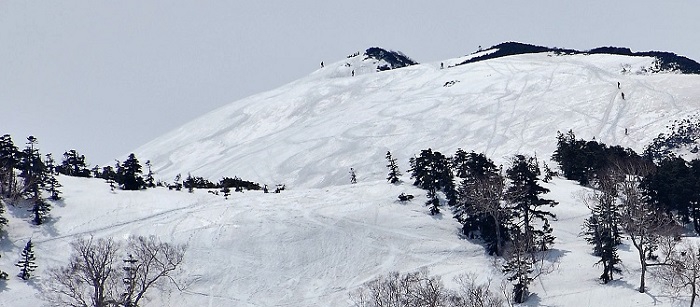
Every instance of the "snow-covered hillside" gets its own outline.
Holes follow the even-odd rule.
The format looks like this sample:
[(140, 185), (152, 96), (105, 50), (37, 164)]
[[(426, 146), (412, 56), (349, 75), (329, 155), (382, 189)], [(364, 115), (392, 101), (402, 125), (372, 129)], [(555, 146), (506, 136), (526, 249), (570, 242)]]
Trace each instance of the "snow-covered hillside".
[(347, 183), (349, 167), (355, 167), (360, 181), (378, 180), (384, 177), (383, 159), (386, 152), (391, 151), (405, 169), (410, 156), (429, 147), (451, 156), (458, 147), (468, 151), (484, 152), (499, 163), (516, 152), (548, 158), (555, 146), (556, 132), (573, 129), (577, 136), (641, 150), (671, 122), (697, 111), (700, 106), (700, 76), (671, 73), (648, 74), (640, 71), (653, 65), (654, 58), (603, 54), (558, 55), (552, 52), (516, 55), (454, 66), (467, 60), (494, 51), (486, 50), (479, 54), (378, 72), (377, 67), (385, 63), (359, 55), (329, 64), (306, 77), (276, 89), (234, 102), (197, 119), (135, 150), (140, 159), (151, 159), (159, 178), (169, 181), (178, 173), (200, 176), (214, 180), (235, 176), (266, 184), (284, 183), (293, 188), (327, 187)]
[[(102, 180), (60, 176), (65, 197), (52, 211), (53, 219), (43, 226), (31, 226), (25, 208), (10, 207), (8, 233), (0, 264), (0, 268), (10, 273), (11, 279), (0, 292), (0, 306), (41, 306), (38, 287), (46, 279), (46, 268), (65, 264), (69, 256), (69, 242), (92, 235), (99, 238), (111, 237), (120, 240), (132, 235), (156, 235), (163, 241), (188, 244), (180, 282), (185, 291), (151, 292), (149, 306), (351, 306), (347, 294), (374, 277), (394, 271), (409, 272), (425, 268), (432, 274), (441, 275), (446, 284), (453, 285), (452, 278), (460, 274), (476, 272), (482, 280), (493, 278), (498, 285), (503, 277), (481, 245), (460, 238), (457, 233), (459, 226), (449, 215), (429, 216), (422, 192), (407, 184), (396, 186), (382, 180), (320, 189), (298, 189), (276, 194), (257, 192), (235, 193), (228, 199), (198, 190), (192, 194), (159, 188), (142, 191), (118, 191), (114, 194)], [(658, 285), (650, 279), (648, 294), (636, 293), (639, 270), (634, 250), (624, 243), (620, 248), (624, 271), (622, 278), (602, 286), (597, 279), (602, 270), (593, 264), (599, 259), (591, 255), (590, 248), (579, 235), (583, 221), (590, 213), (578, 197), (585, 190), (569, 181), (557, 179), (545, 186), (553, 191), (548, 195), (561, 203), (552, 210), (559, 218), (552, 224), (556, 238), (552, 258), (558, 261), (557, 270), (539, 279), (532, 287), (533, 295), (526, 306), (672, 306), (673, 302), (685, 305), (684, 298), (675, 301), (665, 296)], [(25, 243), (30, 238), (34, 241), (39, 269), (29, 283), (16, 278), (14, 265)], [(406, 204), (397, 203), (395, 196), (402, 192), (417, 194), (417, 199)]]

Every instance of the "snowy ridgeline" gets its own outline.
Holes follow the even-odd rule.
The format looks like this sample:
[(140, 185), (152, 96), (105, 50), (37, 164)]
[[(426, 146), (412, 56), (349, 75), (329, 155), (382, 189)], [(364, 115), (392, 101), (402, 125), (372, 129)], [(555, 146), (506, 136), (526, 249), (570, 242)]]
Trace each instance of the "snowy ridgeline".
[(518, 153), (548, 158), (555, 148), (557, 131), (573, 130), (579, 137), (629, 147), (639, 152), (670, 124), (700, 110), (700, 76), (668, 72), (650, 73), (655, 63), (655, 58), (602, 54), (561, 54), (550, 52), (517, 55), (457, 65), (471, 59), (489, 55), (499, 50), (489, 49), (472, 55), (433, 63), (424, 63), (386, 71), (377, 71), (388, 62), (358, 54), (325, 66), (305, 77), (276, 89), (239, 100), (203, 116), (135, 150), (138, 157), (151, 160), (158, 178), (169, 181), (180, 173), (212, 179), (234, 176), (266, 184), (284, 184), (293, 189), (341, 185), (347, 183), (347, 170), (355, 167), (359, 181), (380, 180), (385, 174), (380, 162), (387, 151), (391, 151), (405, 170), (408, 166), (408, 159), (426, 147), (450, 154), (458, 148), (484, 153), (499, 164)]
[[(10, 220), (0, 262), (0, 268), (10, 273), (10, 279), (0, 293), (0, 302), (5, 306), (39, 306), (38, 285), (47, 280), (47, 268), (65, 264), (69, 256), (69, 242), (92, 235), (98, 238), (112, 237), (120, 241), (131, 235), (155, 235), (163, 241), (188, 245), (182, 275), (176, 280), (186, 289), (151, 293), (149, 306), (351, 306), (348, 295), (369, 280), (392, 271), (411, 272), (428, 268), (429, 274), (441, 276), (447, 287), (455, 287), (453, 277), (469, 273), (477, 274), (481, 282), (491, 277), (497, 286), (504, 277), (479, 242), (462, 239), (458, 234), (460, 226), (449, 214), (431, 216), (425, 206), (424, 192), (408, 184), (392, 185), (384, 181), (362, 182), (323, 189), (291, 190), (278, 194), (255, 191), (234, 194), (227, 200), (200, 190), (190, 193), (159, 188), (140, 191), (112, 191), (102, 180), (60, 176), (65, 198), (56, 204), (48, 221), (42, 226), (32, 226), (24, 208), (10, 207), (7, 215)], [(599, 258), (591, 255), (591, 248), (580, 235), (583, 222), (591, 214), (580, 198), (587, 190), (570, 181), (555, 179), (544, 186), (552, 191), (544, 196), (560, 202), (552, 211), (559, 218), (551, 223), (556, 237), (549, 261), (556, 262), (555, 270), (537, 280), (530, 289), (534, 294), (525, 305), (572, 306), (670, 306), (674, 303), (687, 304), (687, 296), (672, 300), (653, 279), (649, 277), (647, 294), (637, 293), (639, 267), (634, 248), (624, 241), (619, 250), (624, 272), (608, 285), (601, 285), (598, 279), (602, 269), (593, 265)], [(28, 283), (14, 276), (12, 268), (29, 237), (34, 242), (38, 268)], [(417, 196), (412, 202), (400, 203), (395, 197), (403, 192)]]

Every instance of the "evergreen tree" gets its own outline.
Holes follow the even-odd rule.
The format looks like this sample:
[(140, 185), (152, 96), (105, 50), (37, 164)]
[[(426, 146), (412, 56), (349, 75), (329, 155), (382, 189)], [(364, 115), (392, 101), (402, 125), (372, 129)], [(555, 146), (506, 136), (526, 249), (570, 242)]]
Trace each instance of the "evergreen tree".
[(700, 169), (700, 163), (694, 162), (690, 165), (698, 165), (691, 169), (686, 161), (681, 158), (675, 157), (662, 160), (655, 171), (645, 177), (642, 181), (641, 185), (645, 195), (651, 203), (669, 213), (677, 215), (682, 223), (687, 224), (692, 222), (696, 233), (700, 233), (700, 191), (698, 182), (700, 178), (695, 175)]
[[(230, 195), (231, 190), (230, 189), (228, 186), (224, 186), (220, 191), (222, 192), (225, 199), (227, 200)], [(279, 193), (278, 191), (277, 193)], [(279, 192), (279, 189), (278, 190)]]
[(618, 266), (621, 261), (617, 252), (617, 247), (621, 242), (620, 217), (619, 207), (617, 203), (618, 194), (616, 186), (616, 182), (612, 172), (605, 172), (599, 176), (595, 183), (596, 189), (587, 201), (592, 214), (584, 223), (584, 232), (586, 241), (593, 246), (594, 255), (601, 258), (596, 264), (602, 265), (603, 271), (600, 278), (603, 283), (607, 283), (613, 279), (613, 274), (622, 272)]
[(393, 158), (390, 152), (391, 151), (387, 151), (386, 158), (388, 162), (387, 167), (389, 169), (389, 173), (387, 179), (390, 183), (395, 184), (400, 182), (399, 176), (401, 176), (401, 174), (398, 168), (396, 159)]
[(467, 165), (469, 158), (469, 154), (459, 147), (452, 159), (452, 165), (455, 175), (459, 178), (463, 179), (469, 177), (469, 166)]
[(56, 174), (55, 170), (54, 161), (51, 154), (49, 152), (46, 156), (46, 178), (44, 183), (46, 191), (50, 193), (50, 200), (59, 200), (61, 192), (57, 189), (63, 186), (58, 182), (55, 176)]
[(75, 149), (72, 149), (63, 153), (63, 160), (61, 165), (57, 167), (57, 171), (62, 174), (69, 176), (82, 177), (90, 177), (91, 172), (85, 160), (85, 156), (78, 153)]
[(472, 153), (458, 153), (454, 156), (461, 158), (455, 163), (460, 166), (456, 171), (463, 179), (458, 190), (456, 203), (452, 208), (453, 215), (462, 225), (462, 233), (472, 238), (479, 236), (485, 242), (489, 254), (501, 256), (503, 252), (503, 244), (509, 240), (509, 232), (511, 216), (510, 209), (505, 206), (505, 181), (497, 166), (483, 154)]
[(145, 183), (141, 175), (142, 171), (141, 169), (142, 167), (137, 159), (132, 152), (128, 157), (119, 167), (117, 171), (117, 182), (121, 185), (122, 189), (127, 190), (139, 190), (145, 188)]
[(20, 171), (20, 175), (24, 180), (23, 195), (33, 204), (30, 210), (34, 215), (33, 221), (37, 226), (43, 223), (50, 210), (50, 204), (45, 201), (41, 194), (41, 188), (45, 187), (47, 183), (47, 179), (52, 176), (47, 174), (47, 169), (36, 146), (37, 142), (35, 137), (31, 136), (27, 138), (28, 142), (26, 148), (22, 151), (20, 162), (18, 166)]
[(20, 156), (21, 157), (17, 168), (20, 170), (20, 177), (22, 177), (24, 182), (23, 195), (28, 199), (37, 200), (41, 197), (40, 193), (40, 189), (44, 183), (46, 169), (38, 150), (36, 147), (37, 143), (37, 139), (29, 135), (27, 144)]
[(26, 244), (21, 254), (21, 259), (15, 264), (20, 268), (20, 272), (17, 276), (24, 280), (28, 280), (31, 276), (33, 271), (37, 268), (35, 256), (33, 250), (33, 245), (30, 239)]
[(195, 183), (193, 178), (188, 172), (188, 175), (183, 184), (184, 187), (187, 188), (189, 193), (193, 193), (195, 187)]
[(154, 176), (153, 178), (154, 173), (152, 170), (152, 166), (150, 160), (146, 160), (145, 164), (147, 168), (147, 172), (145, 180), (146, 187), (149, 188), (155, 188), (156, 186)]
[(115, 168), (109, 165), (103, 167), (99, 177), (100, 178), (107, 180), (112, 179), (110, 180), (115, 180), (117, 175), (116, 172)]
[(95, 178), (102, 178), (101, 175), (100, 169), (99, 165), (95, 165), (91, 170), (92, 176)]
[(14, 144), (10, 135), (5, 133), (0, 139), (0, 196), (8, 197), (13, 197), (14, 194), (17, 188), (17, 182), (15, 177), (14, 170), (19, 163), (20, 153), (18, 149)]
[(426, 150), (422, 150), (419, 157), (410, 159), (411, 169), (411, 178), (415, 178), (414, 185), (419, 187), (428, 191), (427, 194), (428, 200), (425, 205), (430, 206), (431, 214), (436, 214), (440, 212), (439, 206), (438, 191), (442, 191), (448, 199), (451, 206), (456, 202), (456, 194), (454, 186), (453, 177), (449, 161), (446, 157), (439, 152), (433, 152), (430, 148)]
[(529, 296), (529, 285), (534, 279), (532, 275), (533, 271), (534, 259), (531, 254), (527, 245), (528, 237), (524, 234), (516, 231), (514, 237), (510, 255), (506, 263), (503, 267), (503, 271), (506, 275), (508, 280), (514, 282), (513, 287), (513, 298), (514, 302), (520, 304), (525, 302)]
[[(554, 240), (548, 218), (556, 218), (554, 214), (541, 208), (544, 206), (554, 207), (558, 202), (548, 199), (544, 199), (539, 195), (549, 192), (549, 190), (539, 185), (537, 178), (540, 174), (539, 168), (532, 158), (527, 158), (521, 155), (516, 155), (512, 162), (512, 166), (506, 171), (507, 177), (512, 182), (508, 190), (509, 199), (515, 205), (513, 213), (518, 220), (517, 226), (519, 227), (525, 241), (525, 246), (529, 252), (542, 251), (547, 250)], [(542, 228), (534, 228), (538, 220), (542, 222)]]

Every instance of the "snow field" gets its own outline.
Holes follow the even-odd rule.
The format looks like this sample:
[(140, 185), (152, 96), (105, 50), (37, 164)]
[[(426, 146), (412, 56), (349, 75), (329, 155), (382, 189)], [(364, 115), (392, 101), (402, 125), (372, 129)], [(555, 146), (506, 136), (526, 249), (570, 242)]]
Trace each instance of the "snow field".
[[(452, 279), (460, 274), (475, 273), (483, 280), (492, 278), (497, 289), (503, 276), (479, 244), (458, 237), (459, 226), (445, 207), (442, 215), (430, 216), (424, 204), (424, 193), (407, 183), (397, 186), (381, 181), (365, 182), (322, 189), (288, 190), (278, 194), (264, 194), (258, 191), (232, 194), (228, 201), (199, 189), (192, 193), (171, 191), (161, 188), (135, 192), (125, 191), (110, 192), (108, 185), (99, 180), (60, 176), (66, 198), (54, 208), (52, 221), (43, 226), (30, 226), (22, 208), (14, 207), (9, 210), (10, 225), (0, 264), (12, 277), (0, 295), (2, 306), (39, 306), (38, 285), (43, 281), (47, 267), (65, 264), (69, 256), (69, 243), (76, 238), (90, 236), (124, 239), (131, 235), (155, 235), (163, 241), (189, 245), (179, 282), (185, 291), (151, 292), (149, 306), (350, 306), (348, 294), (367, 281), (392, 271), (410, 272), (426, 268), (433, 275), (440, 275), (448, 287), (456, 287)], [(648, 295), (636, 292), (639, 270), (634, 250), (626, 244), (619, 248), (625, 273), (609, 285), (599, 285), (600, 268), (592, 265), (598, 260), (580, 235), (582, 222), (590, 213), (579, 197), (586, 190), (569, 181), (557, 179), (545, 186), (553, 191), (546, 196), (561, 202), (551, 210), (559, 217), (552, 223), (556, 240), (550, 259), (556, 261), (556, 270), (536, 281), (531, 289), (535, 294), (525, 306), (680, 306), (686, 302), (665, 297), (659, 286), (650, 278)], [(34, 278), (27, 283), (17, 279), (14, 264), (28, 238), (33, 239), (39, 267)], [(403, 191), (417, 196), (412, 202), (401, 204), (395, 198)]]

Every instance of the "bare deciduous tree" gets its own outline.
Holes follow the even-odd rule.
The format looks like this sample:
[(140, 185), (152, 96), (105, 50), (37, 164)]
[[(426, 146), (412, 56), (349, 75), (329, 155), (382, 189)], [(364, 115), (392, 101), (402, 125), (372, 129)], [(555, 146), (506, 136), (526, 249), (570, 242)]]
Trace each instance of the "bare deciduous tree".
[(143, 301), (148, 290), (162, 280), (173, 280), (172, 276), (182, 263), (185, 251), (185, 246), (161, 242), (153, 236), (149, 237), (131, 237), (126, 247), (133, 260), (131, 264), (130, 280), (126, 282), (122, 277), (121, 262), (121, 245), (111, 239), (79, 239), (70, 244), (74, 252), (67, 266), (49, 269), (49, 277), (43, 287), (44, 298), (55, 306), (90, 307), (125, 306), (139, 306)]
[(91, 237), (87, 239), (79, 239), (71, 243), (73, 254), (67, 266), (49, 269), (49, 280), (44, 289), (45, 298), (55, 306), (90, 307), (104, 307), (117, 305), (112, 300), (117, 292), (116, 288), (119, 284), (119, 278), (113, 264), (118, 257), (119, 244), (110, 239), (95, 239)]
[(375, 279), (366, 283), (356, 291), (350, 294), (350, 298), (357, 307), (468, 307), (500, 307), (504, 305), (503, 299), (490, 290), (490, 281), (485, 284), (477, 284), (475, 275), (459, 275), (455, 280), (460, 286), (460, 290), (454, 291), (446, 289), (439, 277), (428, 276), (427, 271), (423, 270), (418, 272), (402, 274), (393, 272)]
[(662, 246), (662, 250), (668, 255), (667, 262), (669, 265), (660, 267), (656, 272), (655, 276), (665, 287), (667, 291), (676, 296), (686, 291), (690, 291), (690, 306), (694, 307), (695, 298), (698, 297), (700, 285), (700, 246), (696, 243), (686, 243), (679, 248), (675, 247), (677, 242), (669, 239)]
[(487, 280), (486, 283), (481, 284), (477, 282), (477, 276), (473, 274), (468, 274), (455, 277), (455, 281), (460, 285), (460, 288), (448, 297), (449, 306), (458, 307), (503, 307), (505, 303), (503, 298), (499, 296), (491, 290), (491, 279)]
[(667, 264), (657, 262), (654, 253), (658, 247), (661, 236), (672, 236), (672, 219), (662, 210), (648, 201), (640, 188), (641, 179), (652, 171), (653, 165), (647, 161), (616, 161), (611, 171), (617, 174), (611, 176), (617, 179), (617, 184), (621, 201), (620, 210), (620, 226), (629, 237), (638, 254), (641, 270), (639, 292), (645, 293), (645, 278), (648, 267), (665, 265)]
[(143, 299), (147, 290), (157, 282), (164, 279), (172, 280), (171, 274), (179, 267), (183, 260), (186, 247), (183, 245), (173, 245), (160, 241), (154, 236), (147, 237), (130, 237), (129, 242), (130, 255), (136, 260), (134, 276), (133, 285), (130, 289), (127, 297), (133, 298), (133, 302), (128, 306), (138, 306), (139, 302)]

